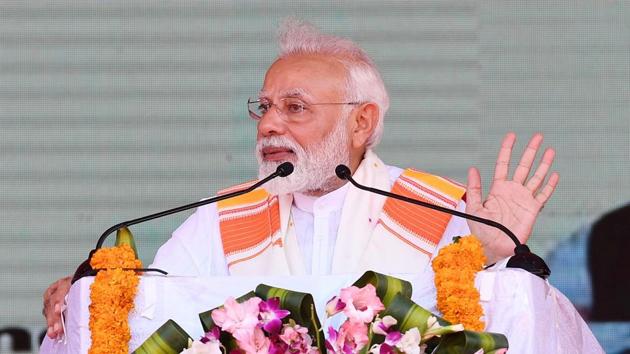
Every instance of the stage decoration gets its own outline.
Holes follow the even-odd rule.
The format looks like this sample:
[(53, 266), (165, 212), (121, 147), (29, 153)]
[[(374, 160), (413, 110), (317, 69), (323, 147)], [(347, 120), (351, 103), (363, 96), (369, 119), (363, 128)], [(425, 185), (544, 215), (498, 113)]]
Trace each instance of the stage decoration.
[(343, 289), (326, 304), (327, 316), (338, 316), (345, 315), (346, 319), (338, 329), (330, 326), (326, 329), (329, 338), (324, 338), (324, 331), (316, 314), (312, 295), (260, 284), (254, 291), (237, 298), (228, 298), (222, 306), (199, 314), (205, 334), (201, 339), (194, 341), (172, 320), (168, 321), (148, 338), (134, 353), (138, 354), (213, 353), (272, 353), (276, 354), (297, 353), (344, 353), (431, 353), (435, 354), (458, 353), (501, 353), (508, 347), (507, 338), (502, 334), (468, 331), (460, 324), (454, 324), (433, 314), (410, 300), (412, 289), (410, 283), (404, 280), (369, 271), (351, 286)]
[(94, 270), (99, 270), (91, 287), (89, 311), (90, 311), (89, 325), (91, 333), (91, 346), (88, 354), (108, 354), (129, 353), (128, 345), (131, 337), (128, 321), (128, 315), (133, 308), (139, 281), (134, 269), (143, 267), (141, 263), (137, 258), (134, 250), (129, 242), (121, 239), (116, 246), (109, 248), (102, 248), (95, 252), (90, 263)]
[(462, 325), (451, 325), (441, 326), (436, 317), (425, 311), (412, 312), (416, 310), (411, 302), (396, 302), (397, 309), (392, 308), (392, 300), (387, 313), (398, 313), (413, 314), (416, 322), (422, 326), (405, 326), (403, 317), (399, 326), (399, 320), (389, 314), (385, 314), (382, 318), (378, 315), (385, 309), (385, 305), (378, 296), (374, 285), (369, 283), (362, 287), (352, 286), (341, 290), (340, 295), (332, 298), (327, 305), (327, 314), (333, 316), (342, 312), (347, 318), (337, 331), (332, 326), (328, 328), (328, 338), (326, 342), (326, 350), (333, 353), (356, 353), (365, 352), (369, 347), (369, 352), (377, 354), (410, 353), (424, 353), (427, 348), (426, 342), (433, 337), (464, 330)]
[(437, 306), (446, 320), (455, 323), (461, 323), (467, 330), (481, 331), (486, 327), (481, 319), (483, 312), (480, 302), (480, 295), (474, 284), (476, 274), (482, 270), (486, 261), (480, 241), (473, 234), (468, 236), (455, 238), (453, 243), (441, 249), (432, 264), (435, 275), (435, 284), (437, 291)]

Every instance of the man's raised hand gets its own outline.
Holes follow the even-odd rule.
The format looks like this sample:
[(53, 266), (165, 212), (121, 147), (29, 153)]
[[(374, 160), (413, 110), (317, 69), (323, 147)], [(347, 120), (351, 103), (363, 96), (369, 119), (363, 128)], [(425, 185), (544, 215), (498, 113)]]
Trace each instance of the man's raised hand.
[[(482, 200), (481, 179), (478, 169), (471, 167), (468, 172), (467, 199), (466, 212), (496, 221), (504, 225), (513, 232), (522, 243), (526, 243), (530, 236), (537, 217), (544, 205), (552, 195), (559, 181), (559, 174), (554, 172), (547, 178), (549, 171), (554, 159), (555, 151), (551, 148), (546, 149), (533, 175), (529, 177), (537, 153), (542, 143), (544, 137), (540, 134), (536, 134), (531, 138), (511, 179), (508, 178), (510, 161), (516, 137), (514, 133), (508, 133), (503, 139), (496, 163), (494, 176), (487, 199)], [(500, 230), (469, 220), (468, 223), (472, 233), (478, 236), (483, 245), (489, 265), (503, 258), (513, 255), (514, 243)]]

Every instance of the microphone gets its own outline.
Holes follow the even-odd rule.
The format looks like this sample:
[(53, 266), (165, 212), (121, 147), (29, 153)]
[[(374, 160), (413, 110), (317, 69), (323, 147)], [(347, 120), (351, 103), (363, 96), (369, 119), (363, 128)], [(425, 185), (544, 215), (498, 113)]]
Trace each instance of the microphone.
[(515, 255), (511, 257), (507, 264), (508, 268), (518, 268), (523, 269), (543, 279), (547, 279), (551, 272), (549, 268), (542, 258), (531, 252), (528, 246), (520, 242), (513, 232), (503, 225), (495, 221), (488, 219), (465, 213), (404, 196), (359, 184), (352, 177), (352, 173), (348, 166), (341, 164), (334, 169), (337, 177), (343, 180), (347, 180), (356, 187), (366, 191), (418, 205), (453, 215), (485, 224), (496, 228), (504, 232), (513, 241), (516, 246), (514, 250)]
[[(76, 270), (71, 283), (85, 276), (95, 275), (98, 270), (93, 269), (90, 264), (91, 257), (96, 251), (102, 247), (104, 242), (108, 236), (118, 229), (141, 223), (194, 208), (231, 198), (248, 193), (252, 191), (271, 180), (277, 177), (285, 177), (291, 175), (295, 168), (291, 162), (284, 162), (277, 167), (276, 171), (259, 181), (249, 187), (236, 191), (188, 204), (138, 218), (119, 223), (109, 228), (100, 236), (94, 249), (90, 251), (88, 258), (82, 263), (79, 266)], [(156, 269), (140, 269), (148, 271), (156, 271), (166, 275), (167, 273), (162, 270)]]

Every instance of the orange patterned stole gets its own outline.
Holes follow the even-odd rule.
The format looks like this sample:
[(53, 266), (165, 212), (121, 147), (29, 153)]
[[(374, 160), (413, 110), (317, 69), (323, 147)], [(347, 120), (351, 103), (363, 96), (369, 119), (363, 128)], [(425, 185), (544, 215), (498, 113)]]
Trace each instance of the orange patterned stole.
[[(417, 251), (431, 257), (437, 246), (452, 215), (391, 198), (387, 198), (378, 222), (377, 229), (381, 228), (388, 234), (398, 239)], [(455, 209), (465, 193), (465, 187), (457, 183), (444, 178), (413, 169), (407, 169), (396, 181), (391, 192), (451, 209)]]
[[(280, 220), (278, 200), (277, 196), (272, 196), (263, 189), (257, 189), (249, 193), (221, 201), (217, 204), (223, 250), (226, 257), (228, 268), (238, 263), (254, 258), (275, 244), (281, 246), (282, 242), (281, 238), (273, 238), (280, 228)], [(253, 181), (220, 191), (220, 195), (247, 188), (257, 181)]]

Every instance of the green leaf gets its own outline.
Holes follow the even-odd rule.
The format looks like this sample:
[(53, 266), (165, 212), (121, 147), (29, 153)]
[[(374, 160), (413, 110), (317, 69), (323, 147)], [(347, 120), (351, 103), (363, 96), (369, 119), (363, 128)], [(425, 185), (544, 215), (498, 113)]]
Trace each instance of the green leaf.
[(311, 294), (293, 291), (281, 288), (273, 287), (263, 284), (257, 286), (255, 291), (256, 295), (265, 300), (275, 297), (280, 298), (280, 308), (290, 311), (290, 315), (285, 320), (291, 319), (301, 326), (308, 328), (309, 334), (314, 338), (314, 343), (323, 354), (325, 351), (324, 333), (317, 315), (313, 298)]
[[(353, 285), (362, 287), (369, 283), (375, 286), (377, 294), (384, 304), (386, 309), (378, 315), (382, 318), (388, 315), (393, 317), (398, 321), (396, 328), (402, 333), (416, 326), (422, 335), (427, 329), (427, 321), (431, 316), (435, 316), (439, 324), (443, 326), (451, 325), (450, 323), (411, 301), (412, 287), (410, 283), (401, 279), (394, 277), (370, 271), (368, 271)], [(384, 336), (373, 336), (370, 340), (367, 349), (374, 344), (381, 344), (384, 340)], [(432, 348), (436, 346), (439, 338), (428, 340), (427, 344)]]
[(188, 347), (190, 336), (175, 322), (170, 319), (159, 328), (139, 347), (132, 353), (136, 354), (178, 354)]
[(431, 313), (431, 312), (416, 304), (407, 297), (400, 294), (397, 294), (386, 308), (382, 314), (381, 312), (381, 318), (388, 315), (392, 316), (398, 321), (397, 326), (398, 330), (403, 333), (414, 327), (418, 328), (419, 331), (422, 335), (427, 329), (427, 321), (432, 316), (436, 317), (438, 323), (442, 326), (446, 326), (451, 325), (451, 323), (442, 318)]
[(477, 332), (465, 330), (465, 331), (450, 334), (443, 336), (441, 341), (432, 353), (433, 354), (472, 354), (482, 348), (486, 354), (490, 354), (502, 348), (508, 348), (508, 342), (506, 337), (502, 334), (486, 332)]
[(116, 237), (115, 246), (119, 246), (124, 244), (128, 244), (132, 249), (134, 252), (136, 259), (138, 258), (138, 254), (136, 245), (134, 239), (133, 235), (130, 230), (126, 227), (121, 227), (121, 228), (117, 230)]
[(391, 302), (398, 293), (407, 298), (410, 298), (412, 293), (412, 287), (410, 282), (394, 277), (371, 271), (368, 271), (362, 275), (353, 285), (361, 288), (368, 284), (372, 284), (376, 289), (377, 296), (378, 296), (387, 308)]

